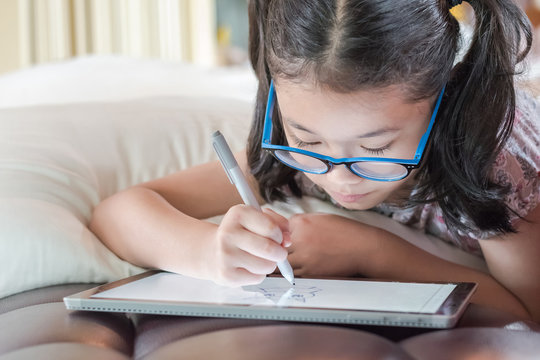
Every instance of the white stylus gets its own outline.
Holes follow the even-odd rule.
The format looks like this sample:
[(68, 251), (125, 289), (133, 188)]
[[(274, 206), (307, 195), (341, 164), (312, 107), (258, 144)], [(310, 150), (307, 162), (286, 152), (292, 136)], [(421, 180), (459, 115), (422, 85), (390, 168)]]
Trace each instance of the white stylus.
[[(262, 210), (245, 177), (229, 147), (223, 135), (217, 130), (213, 135), (212, 142), (215, 150), (231, 183), (235, 185), (245, 204), (251, 206), (260, 211)], [(277, 264), (281, 273), (290, 283), (294, 285), (294, 276), (292, 268), (288, 261), (285, 260)]]

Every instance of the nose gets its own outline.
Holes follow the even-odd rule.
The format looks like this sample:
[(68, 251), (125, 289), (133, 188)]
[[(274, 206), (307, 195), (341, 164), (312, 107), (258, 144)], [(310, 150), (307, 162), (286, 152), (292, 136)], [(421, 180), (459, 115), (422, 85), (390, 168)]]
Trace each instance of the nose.
[(329, 181), (340, 184), (345, 185), (349, 185), (356, 184), (364, 180), (363, 178), (353, 173), (348, 169), (346, 165), (340, 164), (342, 165), (333, 165), (329, 172), (326, 174)]

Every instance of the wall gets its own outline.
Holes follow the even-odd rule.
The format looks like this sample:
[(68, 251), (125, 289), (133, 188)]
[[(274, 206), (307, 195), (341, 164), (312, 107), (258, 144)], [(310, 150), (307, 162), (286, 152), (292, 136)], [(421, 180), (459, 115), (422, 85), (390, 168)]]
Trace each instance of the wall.
[(19, 35), (18, 22), (18, 10), (17, 1), (11, 0), (0, 0), (0, 62), (0, 73), (11, 71), (17, 69), (20, 65), (19, 43), (18, 39)]

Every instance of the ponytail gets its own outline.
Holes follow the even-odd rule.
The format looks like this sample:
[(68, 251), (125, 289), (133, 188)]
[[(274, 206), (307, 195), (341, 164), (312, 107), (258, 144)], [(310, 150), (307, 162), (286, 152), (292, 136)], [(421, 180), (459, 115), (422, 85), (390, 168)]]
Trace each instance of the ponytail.
[(502, 149), (512, 130), (515, 114), (516, 99), (514, 80), (516, 65), (524, 59), (530, 48), (532, 39), (530, 24), (524, 13), (510, 0), (469, 0), (475, 14), (475, 30), (469, 50), (452, 71), (439, 119), (434, 130), (430, 151), (423, 170), (420, 174), (420, 190), (414, 200), (418, 202), (434, 201), (439, 204), (449, 229), (457, 233), (468, 233), (473, 229), (498, 233), (514, 232), (510, 219), (511, 210), (503, 200), (509, 189), (501, 184), (496, 184), (490, 179), (491, 171), (497, 155)]

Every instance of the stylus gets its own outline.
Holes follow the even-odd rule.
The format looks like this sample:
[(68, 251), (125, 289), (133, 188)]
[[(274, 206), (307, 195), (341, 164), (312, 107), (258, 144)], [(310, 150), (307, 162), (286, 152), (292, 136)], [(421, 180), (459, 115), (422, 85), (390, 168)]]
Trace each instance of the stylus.
[[(212, 140), (213, 146), (228, 177), (232, 184), (235, 185), (245, 204), (251, 206), (260, 211), (262, 211), (260, 206), (247, 181), (223, 135), (218, 131), (214, 132)], [(287, 259), (277, 264), (281, 273), (291, 284), (295, 285), (293, 270)]]

